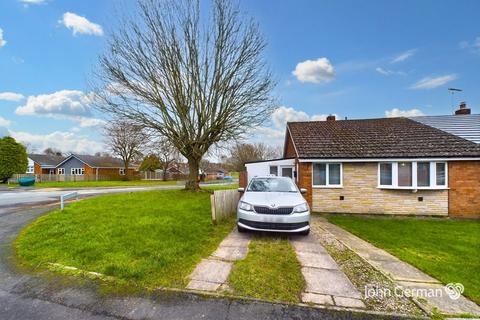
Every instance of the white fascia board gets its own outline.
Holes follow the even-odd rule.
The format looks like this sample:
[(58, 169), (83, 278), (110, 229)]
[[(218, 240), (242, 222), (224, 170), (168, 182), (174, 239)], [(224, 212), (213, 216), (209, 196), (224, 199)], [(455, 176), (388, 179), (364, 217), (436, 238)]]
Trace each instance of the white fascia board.
[(320, 162), (324, 163), (337, 162), (335, 163), (342, 162), (399, 162), (422, 161), (446, 162), (451, 161), (479, 161), (480, 157), (474, 157), (470, 158), (466, 157), (461, 158), (460, 157), (456, 158), (362, 158), (341, 158), (331, 159), (333, 158), (325, 159), (320, 158), (316, 159), (299, 159), (299, 162)]

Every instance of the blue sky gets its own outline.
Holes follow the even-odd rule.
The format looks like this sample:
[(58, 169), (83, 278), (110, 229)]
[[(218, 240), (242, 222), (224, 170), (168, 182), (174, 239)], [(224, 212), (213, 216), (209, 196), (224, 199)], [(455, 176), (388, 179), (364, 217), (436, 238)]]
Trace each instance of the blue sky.
[[(246, 0), (240, 2), (241, 8), (258, 21), (268, 43), (266, 58), (278, 82), (275, 93), (278, 97), (278, 108), (272, 116), (272, 121), (256, 131), (253, 140), (263, 140), (275, 144), (282, 141), (285, 121), (321, 119), (326, 115), (333, 114), (351, 119), (424, 114), (429, 115), (450, 114), (454, 111), (447, 88), (454, 87), (464, 89), (455, 98), (455, 104), (464, 99), (476, 114), (480, 109), (480, 24), (478, 20), (480, 1), (285, 1), (262, 1)], [(115, 27), (114, 13), (119, 3), (113, 0), (0, 0), (0, 132), (7, 132), (39, 152), (48, 146), (70, 151), (89, 153), (104, 150), (100, 129), (101, 117), (89, 108), (87, 81), (99, 55), (104, 50), (107, 32)], [(132, 1), (126, 1), (125, 7), (132, 5)]]

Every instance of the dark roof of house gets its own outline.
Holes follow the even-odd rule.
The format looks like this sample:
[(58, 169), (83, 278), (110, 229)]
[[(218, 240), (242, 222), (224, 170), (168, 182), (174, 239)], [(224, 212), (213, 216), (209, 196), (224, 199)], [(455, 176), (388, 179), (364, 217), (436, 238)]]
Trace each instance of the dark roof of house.
[[(124, 166), (123, 162), (121, 159), (112, 157), (98, 156), (88, 155), (73, 154), (70, 156), (73, 156), (80, 160), (88, 165), (93, 168), (123, 168)], [(132, 165), (128, 166), (131, 167), (135, 167)]]
[(476, 143), (480, 143), (480, 114), (469, 114), (467, 115), (454, 115), (432, 116), (427, 116), (411, 117), (410, 119), (436, 128), (458, 136)]
[(446, 132), (406, 118), (383, 118), (379, 119), (351, 120), (326, 121), (294, 122), (286, 123), (298, 154), (299, 158), (411, 158), (434, 157), (480, 157), (480, 146), (472, 142)]
[(55, 167), (58, 163), (62, 162), (65, 158), (66, 157), (53, 155), (39, 154), (28, 154), (28, 157), (36, 163), (42, 166), (51, 166)]

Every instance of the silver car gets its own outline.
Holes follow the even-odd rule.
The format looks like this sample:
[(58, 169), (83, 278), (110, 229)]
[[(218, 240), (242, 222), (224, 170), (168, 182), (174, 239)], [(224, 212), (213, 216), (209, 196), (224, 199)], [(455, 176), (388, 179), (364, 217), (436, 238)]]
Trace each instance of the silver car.
[(310, 210), (308, 204), (301, 194), (307, 191), (304, 189), (299, 190), (291, 178), (287, 177), (266, 176), (252, 178), (246, 189), (240, 187), (238, 192), (245, 192), (238, 203), (237, 212), (237, 224), (239, 232), (243, 232), (247, 230), (281, 232), (309, 234), (310, 228)]

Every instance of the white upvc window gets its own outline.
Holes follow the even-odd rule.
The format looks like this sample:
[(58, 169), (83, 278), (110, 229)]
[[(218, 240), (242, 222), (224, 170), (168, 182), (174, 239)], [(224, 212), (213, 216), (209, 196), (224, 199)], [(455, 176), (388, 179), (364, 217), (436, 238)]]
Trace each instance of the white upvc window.
[(312, 186), (319, 188), (341, 188), (343, 185), (343, 169), (342, 163), (330, 163), (314, 162), (312, 165)]
[(34, 172), (34, 166), (28, 166), (27, 169), (26, 173), (29, 174), (35, 173)]
[(64, 175), (65, 173), (65, 168), (58, 168), (57, 171), (59, 175)]
[(84, 175), (84, 168), (71, 168), (71, 174), (74, 175)]
[(447, 176), (447, 163), (445, 162), (417, 161), (402, 161), (398, 162), (379, 162), (378, 167), (378, 188), (401, 189), (446, 189), (448, 185)]
[(125, 168), (119, 168), (119, 175), (125, 175)]
[(271, 175), (278, 176), (278, 166), (271, 165), (270, 167), (269, 165), (269, 174)]

